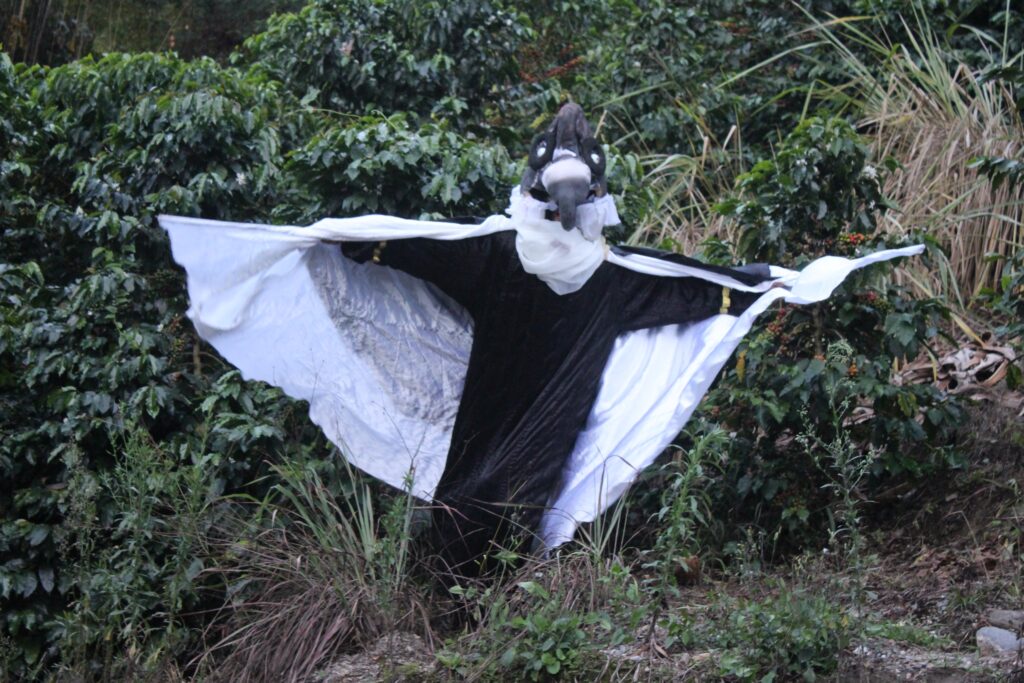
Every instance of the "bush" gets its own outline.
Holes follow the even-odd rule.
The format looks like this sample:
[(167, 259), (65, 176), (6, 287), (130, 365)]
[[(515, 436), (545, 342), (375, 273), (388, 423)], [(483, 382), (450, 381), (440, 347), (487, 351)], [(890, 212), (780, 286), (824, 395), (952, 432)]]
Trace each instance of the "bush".
[[(171, 469), (211, 451), (217, 454), (204, 470), (218, 491), (232, 490), (259, 476), (261, 460), (282, 445), (286, 431), (296, 438), (304, 433), (301, 423), (291, 423), (291, 406), (278, 391), (221, 377), (226, 369), (202, 347), (184, 319), (184, 280), (171, 261), (166, 239), (152, 219), (160, 211), (189, 211), (222, 217), (246, 215), (244, 210), (273, 195), (263, 188), (280, 164), (278, 131), (269, 121), (280, 113), (280, 101), (271, 85), (243, 78), (208, 61), (190, 63), (154, 55), (113, 55), (53, 69), (24, 69), (16, 73), (16, 97), (3, 103), (15, 116), (1, 115), (16, 126), (6, 215), (0, 239), (0, 362), (3, 411), (0, 474), (14, 495), (0, 497), (0, 583), (4, 600), (3, 631), (14, 637), (24, 658), (17, 668), (57, 657), (55, 615), (84, 590), (63, 568), (77, 559), (61, 555), (56, 538), (74, 494), (75, 471), (98, 477), (120, 462), (121, 432), (134, 423), (161, 443)], [(99, 488), (91, 525), (110, 530), (125, 511), (109, 489)], [(247, 189), (236, 177), (242, 173), (256, 178)], [(117, 535), (104, 534), (97, 543), (104, 547)], [(178, 495), (170, 479), (163, 496)]]
[(288, 169), (293, 187), (301, 188), (301, 195), (291, 197), (291, 212), (302, 210), (296, 220), (312, 222), (322, 217), (379, 213), (415, 218), (434, 218), (450, 216), (451, 207), (456, 206), (467, 215), (484, 216), (501, 212), (507, 206), (509, 189), (519, 180), (515, 177), (516, 166), (502, 146), (472, 141), (455, 133), (446, 125), (429, 123), (415, 129), (404, 114), (389, 117), (367, 116), (319, 132), (290, 156)]
[(506, 7), (502, 2), (435, 1), (423, 3), (410, 0), (382, 3), (371, 0), (313, 0), (299, 12), (272, 17), (266, 31), (248, 39), (235, 61), (252, 63), (256, 71), (284, 84), (296, 97), (337, 112), (363, 114), (378, 109), (388, 113), (402, 109), (426, 117), (432, 112), (462, 118), (464, 127), (478, 125), (483, 104), (516, 72), (515, 51), (532, 35), (526, 15)]
[[(956, 403), (928, 385), (895, 386), (890, 382), (894, 361), (914, 358), (936, 335), (949, 313), (943, 301), (915, 298), (885, 277), (889, 265), (856, 272), (824, 303), (801, 307), (781, 307), (765, 315), (741, 346), (738, 357), (708, 398), (709, 412), (733, 431), (726, 477), (738, 498), (767, 503), (772, 513), (766, 520), (784, 521), (789, 530), (805, 529), (822, 482), (807, 454), (792, 447), (794, 436), (805, 431), (808, 420), (824, 442), (832, 441), (836, 430), (849, 430), (854, 442), (881, 452), (872, 472), (876, 475), (922, 475), (956, 462), (947, 447), (962, 415)], [(739, 255), (752, 260), (769, 259), (798, 265), (827, 252), (859, 255), (886, 245), (874, 232), (880, 212), (888, 207), (878, 188), (884, 171), (868, 163), (867, 148), (847, 122), (813, 117), (802, 123), (779, 148), (774, 159), (762, 161), (737, 181), (738, 196), (720, 204), (719, 210), (736, 221), (740, 230)], [(842, 339), (853, 349), (851, 362), (826, 359), (826, 346)], [(866, 421), (832, 414), (835, 400), (869, 410)], [(837, 385), (849, 394), (832, 396)]]
[(735, 218), (742, 228), (737, 250), (741, 257), (755, 261), (800, 264), (820, 255), (857, 246), (877, 228), (877, 215), (888, 208), (881, 194), (878, 169), (868, 163), (869, 150), (847, 121), (840, 118), (811, 117), (801, 122), (786, 139), (770, 160), (762, 160), (737, 180), (737, 192), (742, 198), (726, 201), (719, 206), (719, 211)]
[(719, 635), (719, 645), (726, 649), (719, 661), (720, 674), (746, 681), (804, 680), (811, 682), (836, 670), (839, 655), (849, 642), (848, 620), (839, 607), (826, 597), (810, 595), (802, 591), (788, 591), (784, 585), (778, 595), (761, 601), (744, 601), (730, 608), (730, 614)]
[[(596, 557), (582, 553), (564, 553), (556, 564), (528, 561), (521, 571), (504, 577), (505, 581), (483, 586), (455, 586), (450, 590), (473, 620), (459, 640), (451, 641), (437, 656), (441, 664), (461, 676), (491, 680), (553, 680), (569, 677), (589, 678), (597, 674), (587, 669), (594, 659), (599, 659), (598, 649), (602, 644), (613, 645), (622, 643), (629, 636), (614, 628), (609, 614), (602, 611), (602, 599), (592, 592)], [(621, 578), (608, 575), (606, 579), (614, 583), (622, 583)]]
[[(273, 483), (269, 464), (306, 446), (323, 447), (323, 438), (304, 416), (304, 408), (263, 383), (246, 383), (198, 339), (186, 318), (186, 285), (154, 216), (163, 212), (242, 220), (344, 209), (335, 179), (344, 176), (350, 210), (365, 211), (374, 192), (388, 195), (380, 208), (404, 215), (432, 212), (458, 215), (504, 205), (511, 163), (501, 148), (480, 146), (436, 123), (419, 130), (400, 118), (359, 120), (336, 130), (334, 117), (311, 112), (283, 93), (280, 84), (205, 60), (186, 62), (170, 56), (116, 54), (51, 69), (15, 67), (0, 54), (0, 137), (9, 151), (0, 168), (4, 222), (0, 240), (0, 473), (9, 495), (0, 495), (0, 632), (14, 641), (17, 675), (58, 659), (61, 634), (71, 632), (54, 621), (72, 602), (81, 607), (97, 587), (78, 582), (71, 568), (80, 560), (73, 547), (61, 549), (57, 539), (82, 477), (99, 483), (122, 462), (125, 430), (132, 424), (159, 444), (159, 470), (152, 496), (177, 500), (181, 478), (200, 462), (213, 495), (243, 491), (261, 498)], [(173, 605), (164, 601), (180, 573), (163, 535), (151, 537), (145, 594), (131, 623), (165, 624), (192, 597), (190, 581), (180, 585)], [(112, 481), (96, 489), (89, 529), (97, 529), (95, 553), (120, 547), (130, 539), (115, 531), (129, 510)], [(124, 642), (92, 627), (76, 629), (76, 646), (85, 658)], [(139, 576), (102, 588), (132, 594)], [(359, 159), (360, 152), (373, 154), (373, 163)]]
[(76, 452), (64, 455), (69, 472), (67, 494), (63, 501), (64, 522), (53, 531), (61, 560), (60, 579), (74, 588), (72, 601), (53, 623), (60, 645), (63, 666), (83, 678), (132, 679), (163, 666), (188, 645), (194, 620), (187, 616), (201, 605), (206, 534), (224, 512), (224, 505), (217, 505), (220, 496), (219, 457), (211, 453), (184, 462), (160, 448), (144, 430), (130, 426), (116, 439), (118, 451), (111, 469), (91, 472)]

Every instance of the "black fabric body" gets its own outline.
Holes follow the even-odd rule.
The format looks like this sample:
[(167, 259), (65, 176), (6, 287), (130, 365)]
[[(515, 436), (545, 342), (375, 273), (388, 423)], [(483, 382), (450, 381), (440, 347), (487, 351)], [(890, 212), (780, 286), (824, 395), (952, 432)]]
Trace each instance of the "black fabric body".
[[(376, 243), (350, 243), (342, 246), (344, 254), (362, 263), (378, 248), (380, 264), (401, 270), (433, 284), (469, 311), (474, 321), (474, 335), (466, 378), (446, 465), (435, 495), (434, 536), (441, 556), (455, 574), (477, 574), (488, 551), (505, 546), (514, 530), (536, 531), (542, 513), (560, 484), (562, 470), (597, 396), (602, 373), (617, 337), (626, 331), (701, 320), (720, 313), (723, 287), (700, 279), (647, 276), (604, 262), (579, 291), (566, 295), (555, 294), (547, 284), (523, 270), (515, 246), (515, 233), (511, 231), (455, 241), (416, 238), (390, 241), (381, 250)], [(730, 313), (737, 314), (758, 296), (732, 290)], [(742, 281), (766, 279), (723, 269)]]

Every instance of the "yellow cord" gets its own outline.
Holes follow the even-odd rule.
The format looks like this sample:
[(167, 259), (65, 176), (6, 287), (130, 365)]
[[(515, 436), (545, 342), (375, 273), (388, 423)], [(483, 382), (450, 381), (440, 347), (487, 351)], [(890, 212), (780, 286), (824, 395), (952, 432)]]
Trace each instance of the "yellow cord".
[(382, 250), (386, 247), (387, 243), (386, 241), (381, 241), (378, 246), (374, 249), (372, 257), (372, 261), (377, 264), (379, 264)]

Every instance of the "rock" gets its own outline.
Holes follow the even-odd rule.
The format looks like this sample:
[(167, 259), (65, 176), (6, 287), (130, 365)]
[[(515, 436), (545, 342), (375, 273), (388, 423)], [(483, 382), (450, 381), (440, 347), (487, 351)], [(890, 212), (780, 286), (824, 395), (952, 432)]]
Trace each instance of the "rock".
[(1024, 645), (1024, 639), (1018, 638), (1014, 632), (998, 627), (988, 626), (977, 630), (976, 641), (980, 652), (984, 655), (992, 655), (1003, 656), (1016, 654)]
[(986, 619), (989, 625), (1013, 631), (1020, 631), (1024, 626), (1024, 610), (1013, 610), (993, 609), (986, 612)]

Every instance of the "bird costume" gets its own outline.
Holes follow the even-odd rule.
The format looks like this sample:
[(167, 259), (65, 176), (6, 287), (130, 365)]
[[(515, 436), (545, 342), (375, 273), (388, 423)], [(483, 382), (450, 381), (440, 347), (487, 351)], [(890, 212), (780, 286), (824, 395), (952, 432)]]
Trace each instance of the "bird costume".
[(160, 222), (170, 235), (174, 257), (187, 270), (191, 318), (200, 334), (247, 378), (267, 381), (310, 404), (310, 416), (349, 461), (373, 476), (435, 504), (433, 534), (441, 556), (454, 571), (471, 574), (490, 548), (503, 544), (515, 527), (535, 533), (540, 545), (551, 548), (570, 540), (578, 524), (591, 520), (619, 498), (638, 473), (674, 439), (758, 314), (779, 298), (800, 305), (826, 299), (851, 271), (879, 261), (920, 253), (923, 247), (888, 250), (854, 260), (824, 256), (798, 272), (771, 266), (721, 268), (655, 250), (610, 248), (600, 230), (620, 221), (604, 179), (604, 155), (579, 107), (570, 103), (532, 144), (527, 168), (506, 212), (475, 224), (409, 220), (377, 215), (320, 221), (308, 227), (255, 225), (161, 215)]

